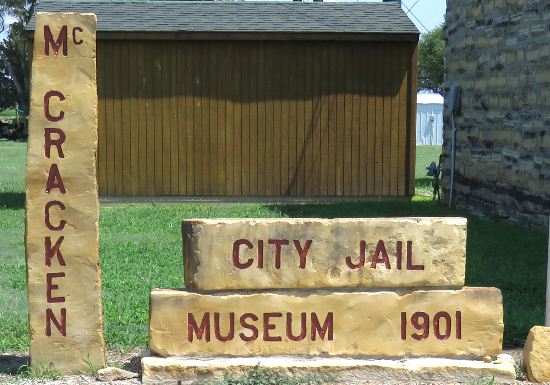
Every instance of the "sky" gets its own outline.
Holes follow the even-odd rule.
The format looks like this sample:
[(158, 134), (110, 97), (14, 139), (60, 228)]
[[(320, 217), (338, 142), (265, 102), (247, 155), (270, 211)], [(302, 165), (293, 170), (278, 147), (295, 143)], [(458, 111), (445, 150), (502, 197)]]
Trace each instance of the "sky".
[(15, 21), (15, 18), (9, 16), (5, 18), (4, 22), (4, 26), (5, 30), (4, 32), (0, 34), (0, 41), (2, 40), (6, 37), (8, 28), (11, 23)]
[(411, 10), (408, 14), (410, 18), (415, 24), (422, 34), (437, 27), (443, 23), (446, 10), (446, 0), (402, 0), (402, 7), (407, 13), (409, 8)]
[[(446, 10), (446, 0), (402, 0), (402, 7), (409, 17), (415, 24), (422, 34), (437, 27), (442, 23), (443, 23)], [(323, 0), (326, 2), (381, 2), (381, 0)]]
[[(422, 34), (435, 28), (443, 22), (446, 9), (446, 0), (402, 0), (402, 8), (408, 14), (410, 18), (415, 24)], [(5, 22), (8, 24), (13, 22), (13, 18), (8, 17)], [(355, 0), (358, 1), (379, 2), (382, 0)], [(354, 1), (352, 0), (323, 0), (326, 1)], [(6, 34), (0, 34), (0, 40), (4, 39)]]

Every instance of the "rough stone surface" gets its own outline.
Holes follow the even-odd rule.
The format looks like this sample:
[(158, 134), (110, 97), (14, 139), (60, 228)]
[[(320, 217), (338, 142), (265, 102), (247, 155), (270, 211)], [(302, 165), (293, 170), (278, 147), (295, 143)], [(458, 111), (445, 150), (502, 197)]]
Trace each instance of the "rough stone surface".
[[(448, 0), (446, 18), (445, 88), (454, 85), (462, 87), (461, 111), (455, 118), (457, 130), (455, 187), (456, 205), (479, 215), (497, 214), (512, 220), (547, 226), (550, 210), (550, 81), (548, 31), (550, 23), (550, 10), (547, 0), (482, 0)], [(443, 170), (442, 184), (445, 197), (449, 197), (451, 157), (451, 121), (449, 115), (445, 115), (443, 151), (446, 155)]]
[(534, 326), (529, 333), (524, 348), (523, 361), (527, 376), (531, 381), (538, 382), (550, 382), (550, 327)]
[(115, 367), (109, 367), (98, 370), (97, 380), (105, 382), (108, 381), (114, 381), (125, 380), (135, 378), (139, 376), (138, 374), (133, 372)]
[[(101, 276), (98, 264), (98, 203), (95, 160), (97, 144), (96, 48), (95, 42), (96, 18), (94, 14), (56, 14), (38, 13), (33, 56), (26, 184), (26, 252), (28, 284), (31, 365), (35, 369), (52, 365), (61, 373), (75, 373), (88, 370), (88, 363), (96, 367), (103, 367), (105, 363), (102, 327)], [(56, 41), (63, 26), (67, 26), (67, 56), (63, 54), (64, 49), (60, 38), (58, 55), (49, 44), (50, 55), (45, 54), (45, 28), (46, 24)], [(65, 141), (58, 146), (45, 146), (46, 128), (57, 128), (65, 134)], [(48, 267), (48, 236), (52, 249), (51, 262)], [(47, 98), (46, 94), (51, 91), (61, 92), (63, 98), (57, 94)], [(60, 133), (49, 134), (52, 140), (60, 139)], [(45, 99), (49, 101), (49, 118), (46, 113)], [(55, 319), (48, 323), (48, 308)], [(52, 171), (54, 163), (58, 167), (59, 176)], [(55, 244), (60, 241), (59, 253), (55, 253)], [(47, 209), (48, 202), (60, 201)], [(49, 212), (49, 228), (45, 212)], [(49, 175), (51, 184), (47, 193)], [(46, 332), (49, 324), (51, 335)], [(60, 187), (61, 180), (65, 191)]]
[[(208, 290), (279, 288), (358, 287), (462, 286), (464, 282), (466, 251), (466, 218), (380, 218), (374, 219), (202, 219), (182, 221), (182, 229), (184, 243), (185, 275), (186, 287)], [(360, 260), (361, 241), (365, 241), (364, 266), (354, 269)], [(277, 269), (277, 244), (284, 240), (280, 247), (280, 264)], [(299, 250), (306, 259), (301, 266)], [(401, 270), (398, 263), (398, 249), (401, 255)], [(238, 249), (238, 261), (233, 260)], [(411, 252), (408, 259), (408, 241)], [(388, 252), (386, 262), (383, 251)], [(373, 258), (379, 262), (372, 265)], [(383, 240), (383, 249), (378, 247)], [(263, 266), (259, 266), (263, 257)]]
[[(382, 357), (413, 356), (476, 356), (495, 355), (501, 352), (503, 328), (502, 296), (499, 290), (494, 288), (465, 288), (461, 290), (439, 290), (404, 292), (375, 291), (293, 290), (274, 292), (214, 292), (203, 294), (181, 290), (152, 290), (150, 302), (150, 350), (154, 355), (167, 356), (192, 354), (246, 356), (288, 354), (368, 356)], [(234, 320), (234, 328), (229, 327), (232, 312)], [(447, 313), (449, 322), (442, 318), (443, 311)], [(289, 337), (289, 318), (293, 338)], [(417, 330), (413, 325), (412, 318), (416, 318)], [(324, 325), (324, 334), (318, 331)], [(422, 317), (416, 312), (426, 312)], [(427, 332), (421, 327), (425, 323)]]
[(338, 384), (355, 385), (378, 383), (390, 384), (399, 383), (476, 383), (482, 378), (494, 378), (497, 383), (509, 383), (515, 379), (514, 360), (508, 354), (500, 354), (498, 363), (485, 363), (480, 360), (463, 360), (440, 358), (421, 358), (402, 360), (374, 359), (359, 359), (336, 357), (331, 358), (275, 356), (271, 357), (238, 357), (234, 358), (218, 357), (170, 357), (166, 358), (150, 357), (142, 358), (143, 385), (192, 385), (215, 379), (223, 379), (225, 375), (243, 375), (257, 365), (286, 375), (307, 375), (332, 374)]

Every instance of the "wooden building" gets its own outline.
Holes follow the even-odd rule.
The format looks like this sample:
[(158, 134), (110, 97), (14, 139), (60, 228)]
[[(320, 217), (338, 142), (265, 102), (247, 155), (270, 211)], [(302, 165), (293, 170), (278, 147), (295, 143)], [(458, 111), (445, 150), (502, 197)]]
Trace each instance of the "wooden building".
[[(98, 181), (101, 196), (321, 196), (411, 196), (414, 191), (416, 89), (418, 30), (396, 3), (205, 2), (157, 1), (79, 1), (41, 0), (36, 11), (94, 12), (98, 18), (97, 66), (98, 72), (99, 118)], [(33, 19), (27, 29), (33, 31)]]

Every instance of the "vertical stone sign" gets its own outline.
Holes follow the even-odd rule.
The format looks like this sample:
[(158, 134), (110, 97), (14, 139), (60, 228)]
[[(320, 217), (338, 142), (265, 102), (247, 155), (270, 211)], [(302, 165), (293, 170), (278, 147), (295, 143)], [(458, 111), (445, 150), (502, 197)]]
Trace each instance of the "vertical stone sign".
[(101, 295), (101, 279), (98, 250), (98, 198), (96, 178), (97, 122), (96, 55), (96, 16), (92, 14), (58, 13), (37, 13), (33, 55), (26, 185), (26, 251), (29, 309), (30, 345), (31, 366), (35, 369), (52, 366), (63, 374), (87, 369), (89, 362), (96, 367), (105, 366)]

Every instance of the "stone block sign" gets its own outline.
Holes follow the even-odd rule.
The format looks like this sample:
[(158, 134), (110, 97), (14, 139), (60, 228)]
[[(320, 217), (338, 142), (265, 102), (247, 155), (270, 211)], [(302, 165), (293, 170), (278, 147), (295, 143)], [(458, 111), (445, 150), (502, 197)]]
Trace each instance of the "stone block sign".
[(186, 287), (207, 290), (284, 288), (355, 287), (464, 286), (466, 251), (466, 218), (370, 218), (370, 219), (208, 219), (186, 220), (182, 222), (182, 233), (184, 244), (185, 274)]
[(105, 365), (101, 295), (101, 277), (98, 252), (98, 199), (96, 179), (97, 118), (96, 60), (96, 16), (92, 14), (60, 13), (37, 13), (33, 55), (26, 185), (26, 257), (27, 261), (31, 364), (33, 368), (54, 367), (63, 374), (89, 369), (88, 363), (98, 368)]
[(150, 312), (150, 351), (159, 356), (190, 355), (219, 355), (240, 356), (289, 355), (374, 356), (394, 357), (432, 355), (443, 356), (474, 356), (495, 355), (501, 352), (503, 329), (503, 313), (501, 292), (494, 288), (464, 288), (460, 290), (420, 290), (409, 292), (339, 290), (304, 290), (236, 292), (192, 292), (184, 290), (157, 289), (151, 293)]
[[(185, 289), (154, 289), (150, 295), (149, 347), (153, 356), (142, 359), (143, 383), (173, 385), (223, 378), (224, 374), (245, 372), (258, 365), (284, 373), (333, 373), (340, 384), (366, 385), (375, 377), (382, 382), (471, 382), (483, 377), (509, 380), (515, 378), (514, 362), (510, 356), (501, 354), (504, 327), (502, 296), (499, 289), (464, 287), (466, 252), (466, 218), (425, 218), (275, 219), (252, 219), (192, 219), (182, 221), (183, 250), (185, 265)], [(480, 358), (488, 355), (499, 359), (485, 364)]]
[(528, 379), (534, 382), (550, 382), (550, 327), (535, 326), (530, 330), (524, 347), (523, 362)]

